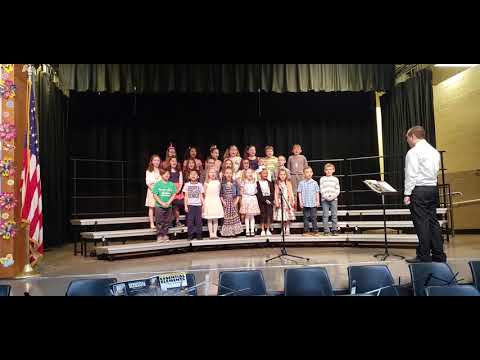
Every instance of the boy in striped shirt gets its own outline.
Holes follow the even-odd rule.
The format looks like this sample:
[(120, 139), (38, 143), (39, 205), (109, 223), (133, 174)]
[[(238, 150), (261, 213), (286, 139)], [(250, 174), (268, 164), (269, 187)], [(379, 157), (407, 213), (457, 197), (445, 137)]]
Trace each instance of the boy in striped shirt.
[[(331, 235), (336, 236), (337, 228), (337, 217), (338, 201), (338, 197), (340, 193), (339, 179), (332, 175), (335, 173), (335, 167), (332, 163), (327, 163), (324, 168), (325, 176), (321, 177), (320, 182), (321, 203), (322, 205), (323, 217), (324, 235)], [(331, 212), (332, 223), (332, 227), (330, 230), (328, 221), (329, 219), (329, 212)]]

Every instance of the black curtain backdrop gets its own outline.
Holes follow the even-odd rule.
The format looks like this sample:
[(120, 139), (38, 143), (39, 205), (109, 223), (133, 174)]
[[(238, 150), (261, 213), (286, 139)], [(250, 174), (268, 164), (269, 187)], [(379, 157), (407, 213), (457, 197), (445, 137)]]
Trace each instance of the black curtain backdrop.
[[(122, 163), (111, 163), (77, 162), (76, 176), (84, 179), (77, 182), (77, 196), (121, 196), (123, 186), (128, 197), (124, 202), (119, 198), (99, 198), (95, 200), (80, 198), (76, 201), (76, 213), (125, 211), (129, 214), (145, 213), (144, 203), (145, 197), (144, 173), (149, 156), (153, 153), (159, 153), (163, 160), (169, 141), (173, 142), (182, 158), (187, 145), (198, 146), (203, 160), (211, 144), (216, 144), (221, 150), (221, 156), (229, 144), (236, 144), (242, 153), (247, 144), (257, 145), (257, 155), (264, 156), (264, 145), (275, 145), (276, 154), (289, 155), (292, 144), (300, 142), (308, 159), (326, 159), (377, 155), (377, 145), (374, 98), (372, 93), (342, 93), (264, 94), (211, 95), (187, 94), (143, 95), (77, 93), (72, 91), (70, 102), (69, 154), (71, 158), (127, 161), (122, 170)], [(378, 161), (363, 165), (362, 170), (378, 171)], [(314, 164), (315, 175), (321, 175), (322, 164)], [(73, 176), (73, 161), (70, 165), (70, 176)], [(340, 164), (337, 171), (340, 175), (344, 170)], [(122, 171), (127, 180), (120, 182)], [(92, 180), (99, 177), (106, 180)]]
[(79, 91), (135, 93), (139, 94), (148, 93), (152, 94), (172, 92), (179, 93), (221, 93), (225, 94), (255, 92), (260, 89), (267, 92), (292, 92), (325, 91), (329, 92), (340, 91), (359, 91), (388, 90), (394, 85), (394, 64), (59, 64), (60, 87), (66, 95), (71, 90)]
[(36, 82), (37, 110), (39, 125), (40, 157), (41, 173), (44, 228), (45, 247), (63, 244), (68, 238), (69, 199), (68, 188), (68, 148), (66, 143), (67, 135), (67, 100), (55, 84), (50, 79), (50, 75), (46, 73), (39, 73)]
[(403, 190), (404, 182), (404, 158), (409, 148), (405, 138), (405, 134), (408, 129), (416, 125), (420, 125), (425, 128), (427, 141), (433, 146), (436, 146), (433, 98), (432, 75), (432, 71), (427, 69), (419, 72), (412, 78), (398, 85), (385, 95), (381, 97), (381, 102), (383, 127), (384, 152), (386, 157), (385, 162), (386, 179), (395, 187), (400, 190)]

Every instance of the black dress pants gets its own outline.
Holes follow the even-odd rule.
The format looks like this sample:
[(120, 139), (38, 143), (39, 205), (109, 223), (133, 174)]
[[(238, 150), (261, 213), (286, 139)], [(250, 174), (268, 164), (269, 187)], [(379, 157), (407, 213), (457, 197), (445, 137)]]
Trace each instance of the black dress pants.
[(436, 261), (434, 262), (446, 262), (446, 255), (443, 248), (443, 239), (440, 226), (438, 221), (436, 212), (439, 201), (438, 190), (436, 186), (416, 186), (412, 193), (411, 198), (410, 210), (417, 235), (419, 239), (419, 245), (417, 248), (417, 257), (424, 262)]

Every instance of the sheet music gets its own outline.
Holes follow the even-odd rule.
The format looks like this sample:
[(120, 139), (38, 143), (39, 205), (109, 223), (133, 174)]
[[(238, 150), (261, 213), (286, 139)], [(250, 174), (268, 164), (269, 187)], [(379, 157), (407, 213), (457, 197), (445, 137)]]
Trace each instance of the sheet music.
[(364, 181), (363, 181), (370, 189), (378, 193), (387, 193), (391, 192), (393, 193), (398, 191), (395, 189), (385, 181), (370, 180), (366, 180)]

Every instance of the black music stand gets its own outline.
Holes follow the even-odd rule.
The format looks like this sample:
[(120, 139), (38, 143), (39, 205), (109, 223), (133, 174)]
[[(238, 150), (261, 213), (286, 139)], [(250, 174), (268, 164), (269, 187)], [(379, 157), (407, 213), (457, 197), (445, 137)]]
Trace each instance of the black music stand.
[[(383, 214), (384, 226), (384, 253), (376, 254), (374, 256), (375, 258), (379, 258), (383, 261), (390, 257), (396, 257), (402, 260), (406, 257), (399, 255), (389, 253), (388, 241), (387, 236), (387, 225), (386, 214), (385, 199), (385, 195), (397, 195), (399, 192), (394, 189), (389, 185), (385, 182), (380, 182), (369, 180), (363, 182), (373, 191), (381, 195), (382, 203)], [(386, 184), (387, 188), (384, 187)]]
[(282, 238), (282, 243), (281, 254), (275, 257), (266, 260), (266, 263), (270, 263), (269, 262), (277, 259), (281, 259), (284, 257), (288, 257), (305, 260), (305, 261), (309, 261), (311, 259), (303, 257), (294, 255), (292, 255), (288, 254), (286, 247), (285, 238), (285, 231), (284, 210), (284, 200), (288, 207), (290, 207), (289, 203), (288, 205), (288, 200), (285, 198), (282, 190), (279, 185), (279, 190), (281, 198), (281, 220), (282, 232), (281, 230)]

